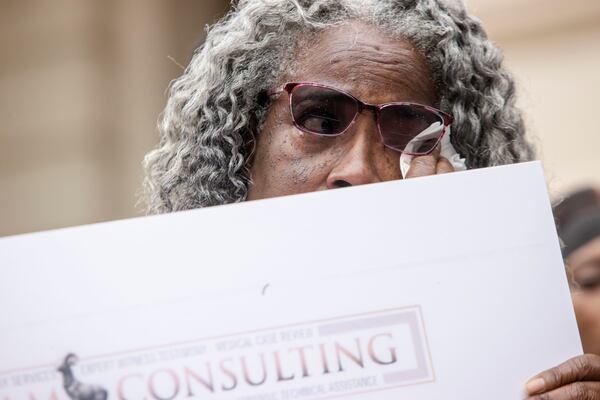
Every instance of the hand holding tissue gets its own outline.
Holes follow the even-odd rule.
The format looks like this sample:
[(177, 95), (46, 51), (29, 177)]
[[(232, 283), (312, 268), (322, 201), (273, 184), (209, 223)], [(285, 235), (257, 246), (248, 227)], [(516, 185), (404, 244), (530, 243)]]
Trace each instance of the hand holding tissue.
[[(427, 129), (410, 141), (407, 145), (405, 149), (407, 153), (403, 153), (400, 158), (400, 167), (403, 178), (406, 178), (412, 161), (415, 156), (409, 155), (408, 153), (415, 153), (424, 142), (437, 138), (440, 134), (440, 130), (444, 129), (443, 124), (436, 122)], [(467, 169), (465, 159), (461, 157), (451, 143), (451, 128), (449, 127), (447, 132), (443, 135), (439, 145), (441, 146), (441, 150), (440, 155), (448, 160), (453, 167), (455, 171), (463, 171)]]

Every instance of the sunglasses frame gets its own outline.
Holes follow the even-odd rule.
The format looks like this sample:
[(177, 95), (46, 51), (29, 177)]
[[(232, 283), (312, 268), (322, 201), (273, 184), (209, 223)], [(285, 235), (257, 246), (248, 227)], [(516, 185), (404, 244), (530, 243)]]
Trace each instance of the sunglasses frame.
[[(347, 132), (354, 124), (359, 114), (366, 110), (374, 111), (376, 123), (381, 141), (384, 146), (398, 152), (413, 156), (421, 156), (431, 154), (439, 144), (454, 120), (453, 116), (433, 107), (417, 103), (409, 102), (392, 102), (380, 104), (375, 104), (365, 103), (346, 91), (322, 84), (311, 82), (286, 82), (282, 88), (268, 94), (271, 96), (277, 95), (283, 92), (288, 93), (288, 103), (293, 122), (295, 127), (300, 130), (307, 133), (323, 137), (335, 137), (340, 136)], [(292, 108), (292, 99), (295, 90), (304, 86), (317, 87), (332, 90), (347, 96), (357, 104), (357, 111), (352, 120), (344, 130), (339, 133), (333, 134), (323, 134), (306, 129), (296, 122)], [(379, 118), (380, 112), (384, 109), (393, 106), (409, 106), (426, 110), (433, 113), (439, 117), (442, 122), (444, 127), (432, 149), (426, 152), (419, 153), (409, 152), (392, 147), (386, 144), (382, 133)]]

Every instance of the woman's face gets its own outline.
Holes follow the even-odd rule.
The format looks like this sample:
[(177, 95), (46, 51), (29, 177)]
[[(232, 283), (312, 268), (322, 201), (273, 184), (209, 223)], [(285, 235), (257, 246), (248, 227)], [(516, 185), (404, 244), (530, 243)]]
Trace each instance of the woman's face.
[[(355, 123), (345, 134), (335, 137), (321, 137), (301, 131), (295, 127), (289, 109), (287, 95), (283, 93), (273, 100), (262, 129), (257, 138), (257, 145), (251, 168), (252, 184), (249, 191), (249, 200), (400, 179), (399, 153), (384, 147), (381, 142), (373, 113), (365, 111), (359, 115)], [(348, 92), (364, 102), (374, 104), (403, 101), (434, 105), (436, 101), (436, 93), (428, 66), (424, 58), (409, 42), (391, 38), (366, 25), (356, 23), (328, 30), (321, 34), (298, 55), (293, 70), (288, 72), (284, 80), (294, 82), (314, 82), (328, 85)]]
[(570, 277), (574, 287), (572, 291), (572, 296), (583, 346), (586, 353), (592, 353), (600, 355), (600, 238), (597, 238), (576, 250), (566, 259)]

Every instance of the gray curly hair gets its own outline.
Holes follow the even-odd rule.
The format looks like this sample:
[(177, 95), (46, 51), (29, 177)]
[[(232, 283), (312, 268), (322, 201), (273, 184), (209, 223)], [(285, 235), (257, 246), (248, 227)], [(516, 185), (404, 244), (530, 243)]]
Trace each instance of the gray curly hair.
[(254, 143), (269, 106), (264, 93), (281, 83), (284, 71), (292, 65), (295, 52), (319, 31), (354, 20), (360, 20), (377, 27), (388, 34), (409, 40), (422, 52), (430, 66), (439, 96), (439, 106), (455, 116), (452, 140), (458, 152), (466, 158), (468, 167), (473, 168), (506, 164), (530, 160), (534, 151), (524, 138), (525, 130), (521, 115), (515, 104), (516, 98), (514, 81), (502, 65), (503, 55), (488, 39), (479, 21), (467, 14), (460, 0), (241, 0), (224, 18), (209, 29), (205, 43), (198, 48), (183, 75), (172, 83), (167, 104), (159, 124), (161, 136), (159, 145), (145, 156), (144, 165), (146, 173), (144, 186), (148, 213), (160, 213), (244, 201), (251, 183), (249, 172)]

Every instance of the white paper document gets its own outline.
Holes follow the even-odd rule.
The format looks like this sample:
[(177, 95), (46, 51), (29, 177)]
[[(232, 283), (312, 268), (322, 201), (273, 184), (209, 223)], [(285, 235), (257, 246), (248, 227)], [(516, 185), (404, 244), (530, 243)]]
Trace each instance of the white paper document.
[(356, 400), (379, 399), (521, 399), (524, 382), (533, 375), (581, 353), (581, 346), (542, 169), (539, 163), (529, 163), (245, 203), (0, 239), (0, 400), (314, 400), (351, 396)]

